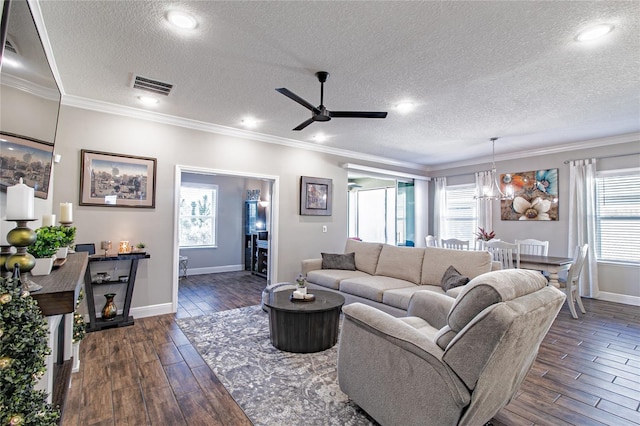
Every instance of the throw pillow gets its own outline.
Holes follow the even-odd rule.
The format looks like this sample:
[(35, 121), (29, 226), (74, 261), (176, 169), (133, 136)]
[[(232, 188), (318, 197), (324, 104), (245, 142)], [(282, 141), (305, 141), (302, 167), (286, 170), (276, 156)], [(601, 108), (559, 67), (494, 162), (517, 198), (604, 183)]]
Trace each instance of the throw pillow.
[(461, 275), (454, 266), (449, 266), (445, 272), (441, 280), (441, 287), (445, 292), (452, 288), (462, 286), (466, 284), (470, 281), (468, 277)]
[(354, 270), (356, 270), (355, 261), (355, 254), (353, 251), (352, 253), (340, 254), (325, 253), (321, 253), (322, 257), (322, 269)]

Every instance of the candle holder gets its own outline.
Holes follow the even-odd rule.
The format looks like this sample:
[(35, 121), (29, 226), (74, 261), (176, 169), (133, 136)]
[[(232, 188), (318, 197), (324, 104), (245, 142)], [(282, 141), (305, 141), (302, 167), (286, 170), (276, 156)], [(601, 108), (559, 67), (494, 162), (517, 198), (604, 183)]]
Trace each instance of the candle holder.
[(112, 247), (112, 242), (110, 241), (101, 241), (101, 249), (104, 250), (104, 256), (107, 257), (108, 249), (109, 251)]
[(59, 221), (60, 225), (64, 227), (69, 227), (74, 223), (71, 221), (67, 222)]
[(43, 287), (29, 279), (27, 273), (32, 270), (36, 262), (34, 256), (27, 252), (27, 247), (33, 244), (37, 239), (35, 231), (27, 226), (27, 222), (33, 221), (36, 219), (6, 219), (9, 221), (15, 221), (17, 225), (14, 229), (10, 230), (7, 236), (7, 242), (16, 248), (16, 253), (10, 254), (5, 261), (5, 268), (10, 271), (18, 264), (20, 271), (20, 279), (24, 289), (30, 292), (36, 292)]

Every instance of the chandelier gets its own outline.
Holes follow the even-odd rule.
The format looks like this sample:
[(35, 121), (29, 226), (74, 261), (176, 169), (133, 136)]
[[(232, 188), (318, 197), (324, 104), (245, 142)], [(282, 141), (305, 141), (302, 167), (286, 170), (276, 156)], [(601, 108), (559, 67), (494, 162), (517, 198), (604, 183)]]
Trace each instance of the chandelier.
[(501, 191), (495, 164), (495, 141), (499, 138), (494, 137), (490, 139), (492, 143), (492, 166), (490, 174), (490, 182), (482, 186), (481, 190), (478, 190), (473, 199), (486, 200), (513, 200), (514, 196), (512, 187), (508, 184), (505, 192)]

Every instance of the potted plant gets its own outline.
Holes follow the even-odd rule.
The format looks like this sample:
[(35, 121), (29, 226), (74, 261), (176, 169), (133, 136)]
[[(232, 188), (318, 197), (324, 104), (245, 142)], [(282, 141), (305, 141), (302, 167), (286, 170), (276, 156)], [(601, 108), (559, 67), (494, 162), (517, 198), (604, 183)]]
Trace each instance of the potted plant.
[(64, 234), (56, 230), (52, 225), (51, 227), (41, 227), (36, 230), (36, 242), (27, 248), (27, 251), (36, 258), (36, 264), (30, 273), (35, 276), (40, 275), (48, 275), (51, 271), (57, 250), (61, 247), (64, 239)]
[(73, 246), (75, 239), (76, 231), (76, 227), (64, 226), (52, 226), (48, 228), (57, 233), (60, 239), (60, 246), (56, 253), (56, 258), (63, 259), (67, 256), (69, 248)]
[(139, 252), (144, 252), (144, 250), (146, 246), (146, 244), (142, 242), (139, 242), (135, 247), (133, 251), (136, 252), (141, 253)]

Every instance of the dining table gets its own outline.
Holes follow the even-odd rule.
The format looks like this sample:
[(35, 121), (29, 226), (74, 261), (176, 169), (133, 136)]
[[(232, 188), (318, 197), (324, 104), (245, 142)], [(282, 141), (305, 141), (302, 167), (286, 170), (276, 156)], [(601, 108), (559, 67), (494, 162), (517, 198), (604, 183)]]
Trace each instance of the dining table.
[(519, 268), (533, 270), (544, 271), (549, 273), (549, 284), (558, 288), (559, 286), (558, 273), (564, 271), (568, 271), (573, 262), (572, 258), (565, 257), (547, 256), (523, 254), (520, 254), (519, 258)]

